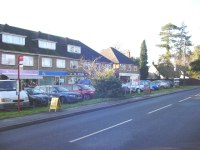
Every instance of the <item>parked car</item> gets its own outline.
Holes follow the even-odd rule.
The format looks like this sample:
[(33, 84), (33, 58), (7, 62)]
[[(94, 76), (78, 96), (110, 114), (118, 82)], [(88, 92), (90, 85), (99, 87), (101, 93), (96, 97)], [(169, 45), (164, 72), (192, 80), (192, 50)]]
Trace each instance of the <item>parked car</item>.
[(149, 80), (142, 80), (145, 81), (148, 86), (150, 86), (150, 89), (153, 90), (159, 90), (160, 88), (159, 84), (155, 82), (153, 82)]
[[(17, 82), (16, 80), (0, 80), (0, 109), (13, 108), (14, 108), (18, 106), (18, 95), (16, 94)], [(21, 91), (20, 92), (20, 107), (28, 107), (29, 105), (29, 101), (27, 93), (23, 90)]]
[(123, 83), (122, 86), (123, 90), (127, 91), (138, 92), (143, 91), (144, 85), (135, 85), (130, 82), (126, 82), (128, 83)]
[(29, 99), (29, 101), (30, 105), (34, 107), (37, 106), (47, 106), (51, 98), (51, 97), (46, 94), (42, 91), (38, 89), (34, 88), (30, 88), (26, 89)]
[(84, 80), (80, 80), (76, 83), (79, 84), (91, 85), (92, 81), (89, 79), (82, 79)]
[(160, 89), (160, 85), (158, 83), (154, 82), (150, 82), (150, 86), (152, 90), (159, 90)]
[(76, 102), (82, 100), (82, 95), (80, 93), (76, 92), (70, 92), (69, 90), (62, 86), (56, 85), (46, 85), (42, 86), (37, 86), (34, 88), (41, 90), (47, 94), (48, 95), (54, 97), (58, 97), (60, 99), (61, 103), (65, 103)]
[(153, 81), (153, 82), (159, 85), (161, 90), (162, 89), (170, 88), (170, 86), (169, 82), (168, 82), (164, 80), (157, 80)]
[(95, 92), (95, 88), (90, 86), (91, 85), (77, 84), (68, 84), (63, 86), (69, 90), (69, 91), (73, 92), (77, 92), (81, 94), (84, 100), (87, 100), (93, 98)]

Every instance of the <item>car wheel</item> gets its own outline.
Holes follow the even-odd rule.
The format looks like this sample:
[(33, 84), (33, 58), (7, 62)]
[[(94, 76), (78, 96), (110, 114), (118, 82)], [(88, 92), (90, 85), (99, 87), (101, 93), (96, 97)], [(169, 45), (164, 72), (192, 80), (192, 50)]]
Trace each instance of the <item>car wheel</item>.
[(37, 106), (36, 100), (35, 102), (34, 99), (32, 102), (32, 106), (33, 108)]
[(86, 94), (85, 96), (84, 94), (84, 100), (89, 100), (90, 99), (90, 95)]
[(136, 89), (136, 92), (139, 93), (141, 92), (141, 89), (137, 88), (139, 89)]
[[(60, 97), (60, 100), (61, 104), (64, 104), (65, 100), (65, 97)], [(68, 101), (67, 100), (67, 102), (68, 102)]]

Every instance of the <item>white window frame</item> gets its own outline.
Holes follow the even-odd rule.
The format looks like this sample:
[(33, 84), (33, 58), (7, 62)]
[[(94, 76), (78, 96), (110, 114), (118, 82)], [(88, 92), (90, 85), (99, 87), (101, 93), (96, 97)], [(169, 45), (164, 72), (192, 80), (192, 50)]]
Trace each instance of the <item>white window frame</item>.
[(15, 65), (16, 61), (16, 58), (14, 54), (4, 54), (3, 52), (2, 57), (1, 63), (4, 65)]
[(32, 56), (23, 56), (23, 65), (26, 66), (34, 66), (34, 57)]
[(112, 65), (110, 64), (105, 64), (105, 67), (108, 69), (112, 69)]
[(66, 66), (65, 61), (64, 59), (56, 59), (56, 64), (57, 68), (65, 68), (66, 67), (65, 64)]
[(67, 45), (67, 51), (71, 53), (81, 54), (81, 47), (79, 46), (71, 45)]
[(126, 65), (125, 64), (121, 64), (120, 67), (121, 70), (125, 71), (126, 69)]
[(83, 67), (84, 69), (89, 70), (87, 69), (91, 68), (91, 63), (89, 62), (84, 62)]
[(48, 58), (44, 57), (42, 59), (42, 67), (52, 67), (52, 58)]
[(70, 60), (70, 68), (73, 69), (78, 69), (78, 61), (72, 60)]
[(101, 71), (102, 65), (101, 63), (96, 63), (96, 67), (97, 71)]
[(134, 70), (135, 72), (138, 71), (138, 67), (136, 66), (134, 66)]
[(132, 69), (132, 65), (127, 65), (127, 71), (131, 71)]
[(45, 49), (56, 50), (56, 42), (42, 39), (38, 39), (38, 47), (41, 48)]
[(24, 46), (25, 44), (25, 40), (26, 36), (13, 34), (9, 33), (2, 32), (1, 35), (2, 33), (2, 42), (5, 43), (11, 44), (20, 45)]

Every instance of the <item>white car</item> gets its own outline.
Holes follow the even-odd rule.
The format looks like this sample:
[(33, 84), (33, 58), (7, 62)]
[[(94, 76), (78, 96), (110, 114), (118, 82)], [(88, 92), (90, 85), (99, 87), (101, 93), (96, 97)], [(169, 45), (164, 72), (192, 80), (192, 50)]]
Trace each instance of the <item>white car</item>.
[(123, 89), (127, 91), (138, 92), (143, 91), (144, 85), (135, 85), (130, 82), (126, 82), (128, 83), (123, 83), (122, 86)]
[[(18, 81), (14, 80), (0, 80), (0, 111), (1, 109), (17, 107), (18, 105), (18, 96), (16, 90), (16, 84), (17, 86), (16, 82)], [(24, 91), (20, 91), (20, 106), (22, 107), (29, 106), (29, 99), (27, 93)]]

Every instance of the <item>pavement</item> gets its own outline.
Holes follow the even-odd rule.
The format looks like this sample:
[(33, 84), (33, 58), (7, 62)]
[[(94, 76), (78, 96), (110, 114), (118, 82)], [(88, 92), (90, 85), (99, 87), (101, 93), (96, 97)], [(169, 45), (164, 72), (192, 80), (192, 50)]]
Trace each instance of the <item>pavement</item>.
[(140, 101), (145, 100), (147, 100), (151, 98), (162, 96), (169, 94), (180, 92), (183, 92), (187, 90), (191, 90), (196, 88), (200, 88), (195, 86), (187, 89), (180, 89), (166, 92), (162, 93), (154, 94), (150, 94), (138, 97), (136, 97), (134, 96), (128, 99), (123, 100), (111, 101), (94, 104), (93, 104), (82, 106), (72, 108), (64, 109), (54, 112), (56, 111), (54, 111), (42, 113), (26, 116), (13, 118), (0, 120), (0, 132), (12, 129), (23, 127), (36, 124), (54, 120), (72, 116), (89, 112), (95, 111), (112, 107), (126, 104)]

